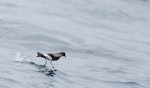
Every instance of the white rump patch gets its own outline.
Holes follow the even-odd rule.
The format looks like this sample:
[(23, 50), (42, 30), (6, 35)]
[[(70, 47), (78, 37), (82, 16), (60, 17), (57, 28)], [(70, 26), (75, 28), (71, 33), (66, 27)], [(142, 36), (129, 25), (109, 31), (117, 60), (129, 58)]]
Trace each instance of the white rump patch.
[(45, 54), (43, 54), (47, 59), (52, 60), (52, 59), (49, 55)]

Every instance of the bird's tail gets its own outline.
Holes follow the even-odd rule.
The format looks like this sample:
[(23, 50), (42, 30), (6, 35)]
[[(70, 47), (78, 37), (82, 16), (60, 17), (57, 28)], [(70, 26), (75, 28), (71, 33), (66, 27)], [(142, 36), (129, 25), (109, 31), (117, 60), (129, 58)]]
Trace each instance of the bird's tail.
[(37, 52), (37, 57), (41, 57), (43, 54), (39, 52)]

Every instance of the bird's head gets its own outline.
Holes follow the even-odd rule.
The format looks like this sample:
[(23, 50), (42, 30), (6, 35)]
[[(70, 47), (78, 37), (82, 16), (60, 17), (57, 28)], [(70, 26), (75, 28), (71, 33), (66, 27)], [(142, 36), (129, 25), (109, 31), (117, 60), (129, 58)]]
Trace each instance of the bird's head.
[(66, 53), (64, 52), (60, 52), (60, 54), (65, 57), (66, 57)]

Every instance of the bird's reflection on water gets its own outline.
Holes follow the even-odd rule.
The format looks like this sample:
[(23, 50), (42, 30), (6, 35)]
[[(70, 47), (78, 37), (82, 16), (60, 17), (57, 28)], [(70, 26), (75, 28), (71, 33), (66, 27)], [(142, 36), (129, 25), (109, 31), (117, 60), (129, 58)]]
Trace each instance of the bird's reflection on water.
[(58, 70), (53, 69), (49, 69), (44, 65), (40, 65), (33, 62), (29, 62), (29, 64), (38, 68), (40, 70), (37, 72), (43, 73), (47, 76), (54, 77), (52, 76), (56, 75), (56, 71)]

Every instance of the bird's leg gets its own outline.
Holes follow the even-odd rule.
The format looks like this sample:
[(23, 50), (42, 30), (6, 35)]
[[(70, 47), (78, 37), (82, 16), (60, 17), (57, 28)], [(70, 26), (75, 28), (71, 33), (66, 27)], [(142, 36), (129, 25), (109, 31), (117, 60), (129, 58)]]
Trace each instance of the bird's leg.
[(46, 61), (44, 65), (45, 67), (47, 63), (47, 62), (46, 58), (45, 61)]
[(50, 63), (52, 66), (52, 68), (55, 68), (53, 64), (52, 65), (52, 61), (50, 61)]

